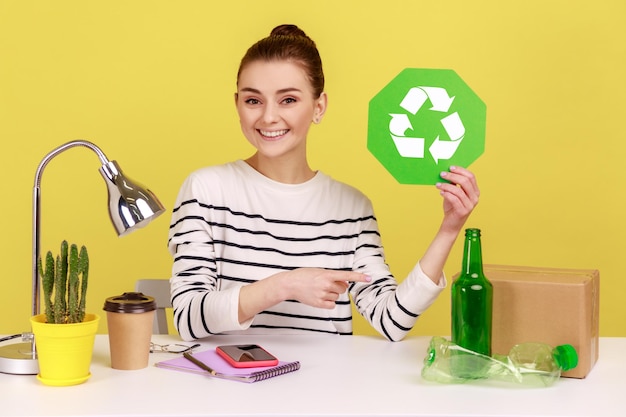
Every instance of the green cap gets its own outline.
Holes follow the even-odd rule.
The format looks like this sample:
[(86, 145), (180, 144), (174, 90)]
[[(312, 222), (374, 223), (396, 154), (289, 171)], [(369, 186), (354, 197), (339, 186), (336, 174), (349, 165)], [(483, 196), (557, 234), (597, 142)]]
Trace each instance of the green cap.
[(576, 351), (573, 345), (565, 344), (554, 347), (552, 354), (554, 359), (558, 366), (564, 371), (572, 369), (576, 367), (578, 363), (578, 356)]

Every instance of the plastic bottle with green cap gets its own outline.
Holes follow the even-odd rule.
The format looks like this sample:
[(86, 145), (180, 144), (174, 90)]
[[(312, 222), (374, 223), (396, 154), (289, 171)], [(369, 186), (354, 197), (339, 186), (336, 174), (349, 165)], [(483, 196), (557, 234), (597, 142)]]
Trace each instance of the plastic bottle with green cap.
[[(575, 368), (578, 363), (578, 355), (573, 346), (566, 344), (553, 347), (543, 343), (523, 343), (513, 346), (507, 355), (497, 355), (490, 356), (471, 351), (441, 337), (433, 337), (430, 342), (422, 371), (422, 377), (427, 380), (436, 382), (453, 384), (458, 383), (488, 381), (514, 383), (532, 387), (544, 387), (552, 385), (560, 377), (562, 372)], [(454, 370), (454, 361), (459, 358), (470, 359), (480, 366), (475, 366), (476, 371), (475, 375), (465, 375), (461, 378)]]

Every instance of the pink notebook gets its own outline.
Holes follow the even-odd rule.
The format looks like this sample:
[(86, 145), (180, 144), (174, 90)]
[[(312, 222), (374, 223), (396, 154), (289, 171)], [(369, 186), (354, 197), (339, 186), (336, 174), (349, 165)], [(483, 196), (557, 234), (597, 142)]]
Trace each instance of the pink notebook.
[(219, 378), (251, 383), (263, 380), (287, 373), (297, 371), (300, 367), (300, 361), (289, 362), (281, 361), (275, 366), (269, 367), (241, 368), (237, 368), (233, 367), (216, 353), (214, 349), (192, 353), (192, 358), (204, 364), (213, 371), (205, 369), (183, 356), (155, 363), (157, 367), (193, 373), (203, 374)]

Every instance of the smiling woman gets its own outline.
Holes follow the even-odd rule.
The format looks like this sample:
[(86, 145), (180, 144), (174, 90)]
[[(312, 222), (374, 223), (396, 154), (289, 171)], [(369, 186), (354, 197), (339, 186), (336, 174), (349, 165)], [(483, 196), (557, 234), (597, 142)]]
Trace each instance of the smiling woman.
[(326, 110), (327, 98), (324, 89), (324, 78), (322, 62), (315, 43), (300, 29), (293, 25), (282, 25), (274, 28), (270, 36), (251, 46), (242, 59), (238, 73), (236, 101), (242, 131), (250, 143), (257, 149), (257, 153), (245, 161), (258, 171), (270, 178), (283, 183), (299, 183), (311, 179), (315, 174), (308, 164), (306, 154), (306, 139), (312, 120), (315, 124), (320, 122)]
[(380, 333), (390, 340), (401, 340), (414, 325), (419, 315), (429, 307), (446, 285), (443, 266), (458, 235), (478, 201), (479, 190), (472, 172), (453, 166), (437, 188), (443, 199), (444, 216), (440, 228), (426, 252), (399, 286), (386, 263), (377, 221), (370, 200), (358, 190), (310, 168), (307, 157), (307, 136), (312, 123), (319, 123), (326, 112), (327, 104), (321, 60), (315, 44), (302, 30), (292, 25), (281, 25), (249, 49), (240, 63), (235, 98), (242, 132), (256, 152), (247, 159), (201, 169), (192, 173), (182, 185), (173, 211), (168, 245), (174, 260), (171, 292), (175, 326), (184, 340), (192, 340), (220, 333), (313, 333), (352, 334), (352, 299), (357, 310)]
[(306, 157), (306, 139), (312, 121), (321, 119), (326, 109), (326, 94), (322, 93), (316, 97), (304, 70), (297, 64), (286, 61), (254, 61), (246, 66), (240, 73), (237, 96), (237, 109), (242, 130), (247, 139), (258, 151), (246, 161), (259, 172), (274, 180), (285, 183), (300, 183), (311, 179), (315, 174), (308, 164)]

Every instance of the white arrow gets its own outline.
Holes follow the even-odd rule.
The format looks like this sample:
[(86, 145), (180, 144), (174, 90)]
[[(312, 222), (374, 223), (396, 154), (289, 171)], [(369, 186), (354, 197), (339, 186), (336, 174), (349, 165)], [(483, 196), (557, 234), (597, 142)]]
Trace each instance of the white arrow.
[(402, 157), (407, 158), (424, 158), (425, 139), (421, 138), (399, 137), (391, 135), (397, 150)]
[(454, 154), (458, 148), (465, 134), (465, 128), (457, 112), (455, 112), (440, 120), (443, 126), (451, 140), (452, 141), (440, 141), (438, 136), (428, 149), (437, 165), (440, 159), (450, 159)]
[(408, 129), (412, 129), (412, 126), (407, 115), (405, 114), (390, 114), (391, 118), (389, 125), (389, 129), (392, 134), (396, 136), (403, 136)]
[(428, 149), (435, 162), (437, 165), (439, 160), (444, 159), (449, 159), (453, 156), (461, 142), (461, 140), (455, 141), (440, 141), (438, 135), (435, 140)]
[(428, 97), (427, 93), (423, 90), (419, 88), (415, 87), (409, 90), (400, 104), (402, 108), (414, 115), (417, 113)]
[(461, 139), (465, 133), (465, 129), (463, 124), (457, 112), (455, 112), (440, 120), (443, 126), (451, 140), (454, 141)]
[(433, 105), (430, 110), (442, 112), (447, 112), (449, 109), (455, 97), (449, 97), (448, 93), (444, 88), (436, 87), (430, 87), (424, 86), (419, 88), (423, 89), (426, 92), (430, 100)]

